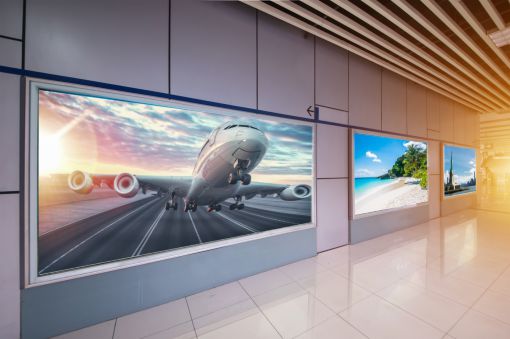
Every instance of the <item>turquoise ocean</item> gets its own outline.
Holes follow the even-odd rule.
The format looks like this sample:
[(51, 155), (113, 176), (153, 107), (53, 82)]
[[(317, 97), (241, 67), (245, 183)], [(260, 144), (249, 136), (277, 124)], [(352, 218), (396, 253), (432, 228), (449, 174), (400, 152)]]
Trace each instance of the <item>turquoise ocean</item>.
[(381, 179), (373, 177), (364, 177), (362, 178), (355, 178), (354, 187), (355, 195), (355, 199), (358, 199), (372, 189), (377, 188), (377, 187), (391, 183), (398, 179)]

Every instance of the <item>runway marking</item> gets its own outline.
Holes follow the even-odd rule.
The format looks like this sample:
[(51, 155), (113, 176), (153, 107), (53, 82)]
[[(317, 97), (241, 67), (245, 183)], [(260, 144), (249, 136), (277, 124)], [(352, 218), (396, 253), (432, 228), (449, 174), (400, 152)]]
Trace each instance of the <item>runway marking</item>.
[(157, 226), (163, 215), (166, 210), (167, 209), (163, 208), (152, 224), (147, 231), (139, 244), (136, 248), (132, 255), (132, 257), (140, 255), (146, 245), (154, 230)]
[(92, 239), (101, 233), (110, 228), (115, 224), (122, 220), (141, 209), (148, 205), (158, 201), (160, 201), (160, 199), (155, 199), (139, 207), (127, 214), (117, 219), (111, 223), (95, 233), (79, 243), (67, 251), (49, 264), (41, 270), (40, 269), (39, 273), (42, 273), (50, 267), (75, 250), (83, 245), (83, 244)]
[[(290, 224), (295, 224), (295, 222), (291, 222), (274, 218), (269, 217), (256, 214), (255, 214), (244, 210), (240, 213), (247, 214), (255, 216), (266, 219), (282, 222)], [(227, 207), (229, 207), (225, 205), (223, 203), (222, 205)]]
[(195, 224), (193, 220), (190, 212), (189, 211), (187, 212), (189, 216), (193, 226), (195, 232), (200, 243), (202, 243), (202, 240), (199, 234)]
[(239, 226), (253, 233), (259, 232), (259, 231), (240, 222), (230, 218), (226, 216), (220, 212), (216, 212), (216, 214)]

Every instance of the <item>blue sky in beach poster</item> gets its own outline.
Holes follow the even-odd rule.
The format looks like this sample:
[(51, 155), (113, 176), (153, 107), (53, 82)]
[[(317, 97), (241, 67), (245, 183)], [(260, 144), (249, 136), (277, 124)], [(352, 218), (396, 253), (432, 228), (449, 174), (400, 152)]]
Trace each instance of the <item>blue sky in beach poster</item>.
[(359, 133), (354, 133), (354, 166), (355, 178), (376, 177), (386, 173), (391, 169), (397, 158), (401, 156), (406, 150), (408, 145), (413, 144), (426, 149), (427, 147), (426, 143), (407, 139), (403, 139)]

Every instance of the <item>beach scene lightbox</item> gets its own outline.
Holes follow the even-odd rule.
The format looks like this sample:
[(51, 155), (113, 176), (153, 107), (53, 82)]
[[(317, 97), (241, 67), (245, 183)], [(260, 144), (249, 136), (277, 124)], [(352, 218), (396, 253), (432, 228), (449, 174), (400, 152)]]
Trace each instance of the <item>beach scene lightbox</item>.
[(355, 132), (353, 136), (353, 164), (354, 182), (353, 186), (354, 198), (354, 214), (359, 215), (381, 211), (418, 205), (428, 201), (428, 193), (427, 146), (425, 142), (407, 139)]

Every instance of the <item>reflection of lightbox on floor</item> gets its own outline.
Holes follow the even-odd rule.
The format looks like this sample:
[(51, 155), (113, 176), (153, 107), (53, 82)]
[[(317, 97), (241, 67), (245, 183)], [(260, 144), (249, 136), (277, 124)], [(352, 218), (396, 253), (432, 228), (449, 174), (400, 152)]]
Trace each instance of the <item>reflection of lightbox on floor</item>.
[(428, 202), (428, 196), (427, 143), (423, 141), (404, 139), (387, 135), (354, 131), (353, 136), (353, 157), (353, 181), (352, 185), (353, 207), (353, 213), (354, 217), (419, 205)]
[(463, 194), (476, 192), (476, 150), (473, 148), (462, 147), (445, 144), (443, 150), (443, 192), (445, 197), (449, 197)]
[(78, 269), (94, 270), (94, 266), (180, 249), (196, 247), (198, 251), (201, 245), (256, 234), (266, 234), (292, 226), (310, 224), (313, 220), (313, 124), (266, 117), (254, 119), (238, 112), (220, 111), (204, 107), (190, 106), (56, 84), (30, 82), (29, 180), (29, 184), (30, 281)]

